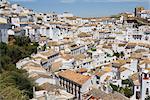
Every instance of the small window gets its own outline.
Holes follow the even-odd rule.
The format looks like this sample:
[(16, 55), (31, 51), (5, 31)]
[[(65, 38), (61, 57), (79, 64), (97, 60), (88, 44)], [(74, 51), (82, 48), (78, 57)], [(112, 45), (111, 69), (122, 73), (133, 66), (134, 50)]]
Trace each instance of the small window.
[(91, 79), (91, 84), (93, 84), (92, 80)]
[(147, 78), (147, 74), (144, 74), (144, 78)]
[(140, 92), (138, 90), (136, 93), (136, 99), (140, 99)]
[(98, 76), (95, 77), (98, 79), (100, 79), (100, 77)]
[(149, 93), (149, 89), (147, 87), (146, 89), (146, 95), (150, 94)]
[(99, 84), (99, 81), (96, 81), (97, 84)]

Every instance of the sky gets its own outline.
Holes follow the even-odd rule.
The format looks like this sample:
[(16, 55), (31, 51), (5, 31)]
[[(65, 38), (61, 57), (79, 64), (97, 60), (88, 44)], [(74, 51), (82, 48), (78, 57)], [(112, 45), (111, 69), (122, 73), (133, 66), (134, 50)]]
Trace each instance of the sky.
[(95, 17), (108, 16), (116, 14), (123, 12), (133, 12), (135, 7), (139, 6), (143, 6), (146, 9), (150, 9), (150, 0), (8, 0), (12, 3), (17, 3), (23, 6), (35, 10), (33, 11), (42, 12), (55, 12), (57, 13), (70, 12), (77, 16), (86, 17)]

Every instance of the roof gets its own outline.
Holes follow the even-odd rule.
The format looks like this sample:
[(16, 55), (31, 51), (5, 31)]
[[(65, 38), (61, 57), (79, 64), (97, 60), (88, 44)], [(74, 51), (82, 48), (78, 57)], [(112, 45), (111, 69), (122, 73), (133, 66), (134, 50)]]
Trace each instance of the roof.
[(90, 79), (90, 76), (82, 75), (73, 71), (69, 70), (64, 70), (66, 71), (62, 71), (57, 74), (62, 77), (72, 81), (80, 85), (83, 85), (86, 81)]
[(79, 73), (83, 73), (89, 71), (85, 68), (81, 68), (76, 71)]
[(70, 54), (67, 54), (61, 53), (61, 58), (65, 59), (66, 60), (72, 59), (74, 57)]
[(107, 67), (103, 67), (103, 71), (107, 72), (111, 72), (112, 71), (112, 67), (106, 66)]
[(112, 63), (113, 67), (120, 67), (125, 64), (126, 64), (126, 60), (117, 60)]
[(140, 59), (142, 57), (142, 53), (132, 53), (130, 58)]
[(134, 43), (136, 42), (129, 42), (126, 47), (126, 49), (131, 49), (135, 47), (136, 46), (142, 46), (148, 48), (150, 48), (150, 44), (148, 43), (138, 42)]
[(31, 70), (35, 70), (44, 71), (46, 70), (40, 65), (33, 62), (30, 62), (28, 63), (24, 65), (23, 64), (23, 69), (27, 70), (27, 71)]
[(39, 29), (40, 27), (40, 25), (32, 25), (30, 26), (34, 29)]
[(109, 45), (105, 44), (101, 47), (108, 49), (111, 49), (112, 47), (112, 45)]
[(131, 42), (127, 44), (126, 49), (127, 49), (136, 48), (134, 47), (138, 44), (137, 43), (133, 43)]
[(119, 68), (119, 72), (122, 72), (128, 69), (126, 68), (122, 66), (122, 67)]
[(140, 85), (139, 76), (139, 74), (138, 73), (134, 73), (134, 74), (130, 76), (130, 79), (133, 81), (134, 85)]
[(52, 49), (42, 52), (40, 52), (41, 55), (46, 56), (46, 57), (51, 56), (57, 53), (57, 52)]
[(86, 45), (79, 45), (75, 44), (71, 44), (67, 47), (72, 51), (78, 49), (85, 46)]
[(58, 62), (53, 62), (52, 64), (51, 71), (53, 72), (58, 71), (61, 66), (63, 65), (62, 62), (63, 61), (56, 61)]
[(32, 73), (28, 76), (32, 78), (32, 79), (36, 79), (35, 80), (42, 77), (43, 78), (51, 78), (51, 76), (45, 73), (38, 73), (34, 72), (36, 73)]
[(139, 80), (135, 80), (134, 82), (133, 80), (134, 85), (139, 86), (140, 86), (140, 81)]
[[(69, 93), (59, 86), (46, 83), (47, 84), (42, 85), (41, 88), (41, 89), (45, 89), (40, 91), (44, 91), (47, 93), (49, 99), (47, 100), (72, 100), (75, 96), (74, 95)], [(42, 96), (43, 97), (44, 94), (42, 92), (43, 95), (38, 95), (41, 97)], [(42, 100), (36, 97), (37, 99), (35, 100)], [(37, 90), (36, 94), (38, 92)], [(44, 100), (46, 99), (41, 99)], [(44, 90), (48, 90), (46, 91)]]
[(38, 56), (34, 56), (31, 58), (35, 60), (40, 59), (42, 61), (47, 61), (47, 59), (43, 57)]
[(144, 14), (150, 14), (150, 10), (142, 10), (141, 13)]
[(108, 81), (111, 77), (112, 76), (107, 75), (107, 76), (104, 81)]
[(76, 20), (76, 17), (74, 16), (72, 17), (66, 17), (67, 19), (72, 20)]
[(34, 62), (28, 62), (21, 67), (40, 67), (42, 66)]
[(78, 54), (80, 55), (76, 55), (74, 56), (75, 60), (79, 60), (78, 61), (86, 59), (86, 56), (83, 54)]
[(40, 41), (46, 41), (47, 39), (47, 37), (43, 36), (41, 38), (40, 36)]
[(62, 87), (55, 85), (51, 84), (47, 82), (48, 83), (45, 83), (41, 85), (40, 84), (40, 88), (45, 90), (48, 91), (52, 91), (52, 92), (57, 90), (58, 89), (64, 89)]
[(48, 44), (48, 46), (57, 46), (61, 45), (60, 42), (54, 41), (49, 41)]
[(90, 37), (92, 36), (88, 33), (82, 32), (79, 34), (78, 33), (78, 37), (82, 38), (83, 37)]
[(98, 72), (97, 72), (94, 74), (100, 77), (106, 73), (108, 73), (104, 71), (100, 71)]
[(124, 46), (123, 47), (127, 44), (123, 43), (119, 43), (118, 46), (120, 47)]
[(148, 50), (142, 49), (137, 49), (135, 52), (137, 53), (146, 52)]
[(139, 65), (146, 64), (150, 64), (150, 58), (149, 58), (142, 60), (139, 64)]
[[(121, 94), (117, 92), (112, 93), (108, 93), (108, 94), (104, 92), (99, 89), (94, 88), (91, 90), (86, 94), (89, 98), (90, 95), (92, 99), (93, 98), (95, 100), (95, 99), (98, 100), (102, 100), (100, 99), (105, 100), (128, 100), (130, 99)], [(87, 99), (86, 97), (85, 99)], [(90, 100), (91, 100), (91, 99), (90, 98)]]

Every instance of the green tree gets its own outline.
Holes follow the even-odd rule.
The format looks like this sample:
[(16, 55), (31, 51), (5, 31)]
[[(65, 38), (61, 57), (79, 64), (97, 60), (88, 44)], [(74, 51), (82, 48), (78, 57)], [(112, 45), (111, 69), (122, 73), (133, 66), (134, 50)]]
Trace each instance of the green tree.
[(96, 51), (96, 48), (91, 48), (92, 51)]
[(45, 43), (43, 47), (42, 45), (42, 51), (45, 51), (47, 46), (46, 45)]
[(27, 44), (31, 43), (30, 38), (25, 36), (16, 36), (15, 39), (15, 45), (22, 46), (29, 45)]
[(113, 56), (116, 56), (118, 59), (120, 56), (121, 55), (117, 52), (118, 53), (114, 53)]
[(22, 95), (24, 94), (23, 91), (21, 91), (15, 87), (13, 86), (7, 86), (4, 84), (0, 84), (0, 100), (28, 100), (29, 99), (26, 95)]
[(118, 91), (119, 89), (119, 87), (115, 85), (114, 86), (111, 82), (110, 86), (112, 87), (113, 91)]
[(21, 56), (21, 52), (19, 47), (15, 45), (11, 46), (9, 46), (8, 49), (6, 56), (7, 54), (10, 58), (11, 56), (11, 60), (13, 60), (10, 62), (15, 63), (18, 61), (18, 60), (22, 58)]
[(20, 90), (20, 91), (24, 91), (22, 95), (24, 96), (25, 95), (27, 96), (25, 97), (32, 98), (33, 94), (32, 87), (34, 86), (34, 82), (30, 79), (29, 79), (27, 74), (25, 73), (20, 73), (20, 71), (16, 71), (18, 70), (14, 71), (11, 71), (3, 72), (0, 77), (0, 83), (4, 84), (6, 86), (13, 86)]
[(133, 92), (129, 87), (125, 87), (124, 89), (124, 93), (126, 97), (130, 98), (133, 94)]
[(0, 72), (3, 72), (1, 71), (6, 69), (5, 65), (6, 66), (7, 66), (11, 60), (11, 58), (10, 57), (6, 55), (7, 56), (1, 56), (0, 59)]
[(4, 55), (4, 53), (5, 55), (8, 49), (7, 44), (2, 42), (0, 42), (0, 56)]
[(5, 43), (0, 42), (0, 99), (8, 100), (12, 100), (13, 97), (13, 100), (27, 100), (30, 98), (32, 98), (33, 94), (32, 87), (34, 86), (34, 82), (29, 78), (28, 77), (28, 73), (27, 75), (26, 71), (17, 69), (15, 65), (19, 60), (25, 58), (25, 57), (29, 57), (32, 53), (36, 53), (37, 51), (37, 49), (38, 43), (31, 43), (30, 39), (27, 37), (20, 37), (19, 36), (15, 37), (15, 41), (14, 45), (8, 45)]
[(130, 87), (134, 86), (133, 85), (132, 82), (128, 79), (124, 80), (122, 80), (122, 84), (125, 84), (129, 86)]

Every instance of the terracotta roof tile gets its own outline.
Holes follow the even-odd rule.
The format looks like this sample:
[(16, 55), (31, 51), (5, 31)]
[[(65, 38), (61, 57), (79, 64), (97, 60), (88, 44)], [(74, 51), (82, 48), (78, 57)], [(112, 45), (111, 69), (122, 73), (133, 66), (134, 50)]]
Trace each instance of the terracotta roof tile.
[(86, 81), (90, 79), (90, 76), (88, 76), (82, 75), (73, 71), (69, 70), (64, 70), (66, 71), (59, 72), (58, 75), (62, 77), (72, 81), (80, 85), (84, 84)]
[(89, 71), (85, 68), (81, 68), (76, 71), (79, 73), (83, 73)]

